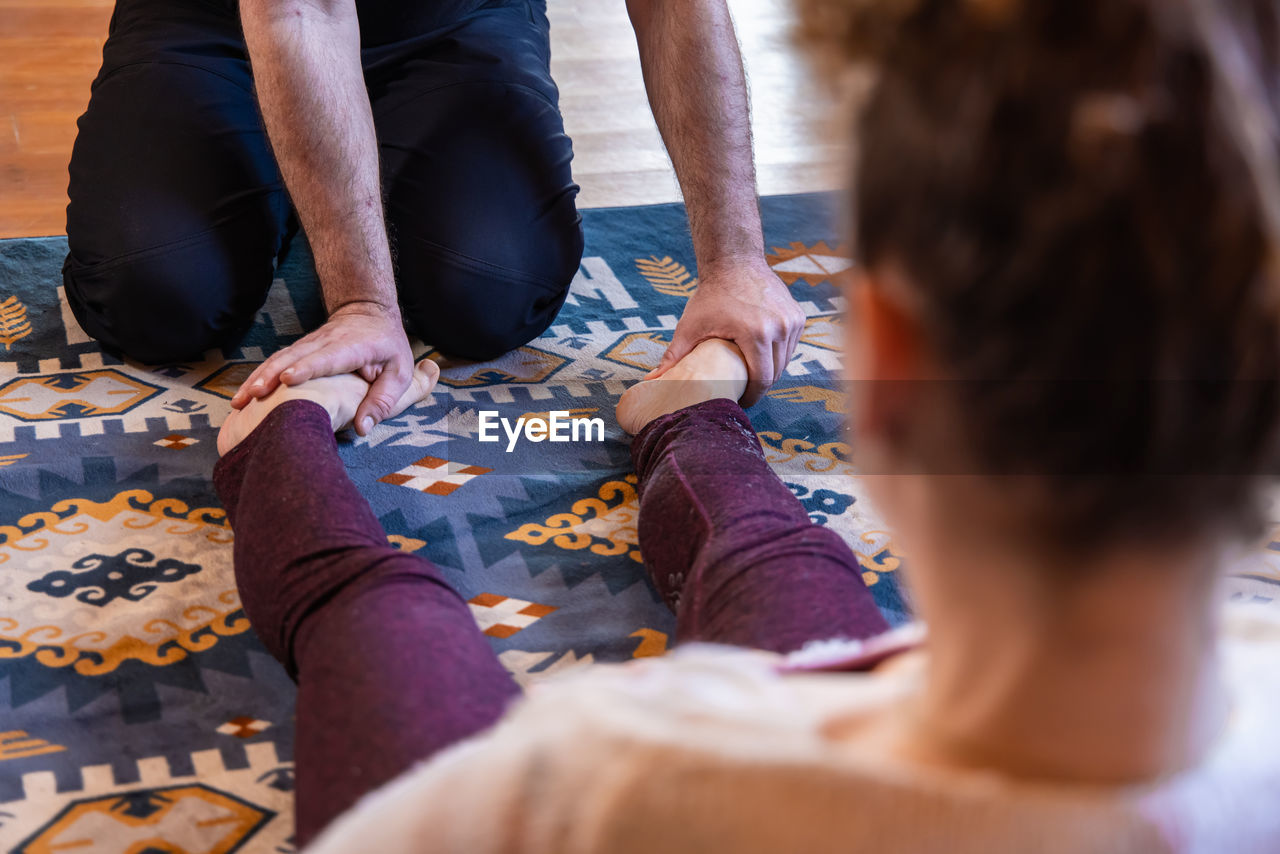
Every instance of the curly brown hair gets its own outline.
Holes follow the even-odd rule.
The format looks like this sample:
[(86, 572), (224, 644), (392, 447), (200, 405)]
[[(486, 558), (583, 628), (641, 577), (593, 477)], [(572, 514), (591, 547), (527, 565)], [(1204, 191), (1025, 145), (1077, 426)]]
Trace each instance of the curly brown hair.
[(1034, 475), (1044, 487), (1034, 523), (1061, 542), (1087, 546), (1123, 538), (1205, 533), (1222, 528), (1253, 532), (1260, 521), (1258, 489), (1280, 462), (1280, 316), (1276, 256), (1280, 201), (1275, 127), (1279, 32), (1275, 3), (1247, 0), (800, 0), (802, 36), (826, 58), (874, 67), (875, 83), (859, 119), (854, 201), (857, 255), (868, 268), (896, 264), (921, 299), (923, 332), (954, 383), (962, 448), (977, 472)]

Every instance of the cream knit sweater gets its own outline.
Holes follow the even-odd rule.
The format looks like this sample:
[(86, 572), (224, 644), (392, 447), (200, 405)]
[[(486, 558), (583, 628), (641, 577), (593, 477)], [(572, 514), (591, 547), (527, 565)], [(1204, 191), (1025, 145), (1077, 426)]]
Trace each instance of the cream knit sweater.
[(778, 658), (726, 648), (691, 648), (661, 659), (589, 667), (540, 683), (491, 731), (427, 761), (366, 798), (333, 824), (308, 852), (587, 854), (676, 854), (705, 852), (825, 854), (829, 852), (1203, 852), (1207, 854), (1280, 852), (1280, 622), (1259, 608), (1229, 607), (1221, 650), (1224, 673), (1233, 692), (1231, 720), (1205, 762), (1187, 773), (1143, 786), (1101, 788), (1031, 785), (988, 773), (948, 772), (859, 755), (828, 735), (823, 723), (882, 713), (919, 688), (923, 653), (907, 654), (870, 673), (781, 673)]

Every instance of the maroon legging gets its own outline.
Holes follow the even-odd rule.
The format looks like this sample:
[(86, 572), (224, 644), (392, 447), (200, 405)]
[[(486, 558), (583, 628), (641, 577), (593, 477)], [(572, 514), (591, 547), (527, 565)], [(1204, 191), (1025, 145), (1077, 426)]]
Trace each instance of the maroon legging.
[[(215, 468), (214, 480), (236, 534), (235, 571), (245, 611), (266, 647), (297, 680), (296, 801), (297, 842), (305, 844), (354, 801), (428, 755), (492, 725), (520, 690), (499, 662), (466, 605), (428, 560), (392, 548), (368, 505), (346, 475), (325, 410), (312, 402), (296, 401), (281, 405)], [(798, 501), (769, 468), (745, 413), (731, 401), (715, 400), (656, 419), (634, 439), (632, 453), (640, 484), (639, 542), (651, 579), (676, 610), (678, 640), (725, 643), (787, 653), (816, 638), (866, 638), (887, 630), (852, 552), (834, 531), (812, 524)]]

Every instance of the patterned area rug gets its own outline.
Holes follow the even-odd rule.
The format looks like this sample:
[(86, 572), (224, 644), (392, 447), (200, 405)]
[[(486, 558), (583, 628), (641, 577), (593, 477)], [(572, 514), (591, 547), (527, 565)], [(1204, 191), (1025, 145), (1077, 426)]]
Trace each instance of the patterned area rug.
[[(231, 534), (210, 483), (216, 431), (236, 387), (257, 362), (318, 324), (323, 314), (306, 247), (299, 244), (283, 266), (256, 323), (240, 346), (195, 362), (148, 368), (107, 356), (76, 326), (60, 290), (64, 239), (0, 241), (0, 612), (0, 849), (24, 851), (292, 852), (292, 683), (256, 640), (239, 606), (231, 569)], [(502, 661), (521, 682), (590, 662), (663, 654), (674, 620), (644, 577), (636, 536), (636, 498), (625, 438), (613, 423), (613, 405), (623, 388), (655, 365), (696, 282), (683, 210), (678, 206), (586, 211), (587, 252), (562, 315), (544, 337), (492, 363), (449, 365), (434, 398), (341, 448), (345, 463), (397, 547), (430, 557), (464, 596)], [(833, 379), (840, 344), (838, 274), (848, 267), (823, 195), (764, 199), (769, 261), (808, 313), (807, 331), (781, 383), (750, 413), (768, 457), (817, 522), (837, 529), (856, 551), (878, 604), (895, 624), (907, 618), (896, 574), (901, 556), (858, 492), (841, 438), (842, 404)], [(506, 418), (561, 410), (606, 422), (604, 442), (506, 445), (479, 441), (479, 410), (496, 410)], [(1242, 569), (1232, 595), (1271, 599), (1280, 591), (1280, 563), (1269, 550)]]

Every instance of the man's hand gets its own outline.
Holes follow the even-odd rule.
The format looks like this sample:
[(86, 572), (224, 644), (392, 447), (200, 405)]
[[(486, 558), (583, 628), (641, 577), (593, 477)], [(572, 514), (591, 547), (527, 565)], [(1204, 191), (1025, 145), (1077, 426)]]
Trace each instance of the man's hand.
[(254, 371), (237, 392), (232, 401), (233, 408), (242, 408), (254, 398), (262, 398), (274, 391), (280, 384), (297, 385), (313, 378), (356, 372), (372, 385), (357, 411), (354, 423), (360, 436), (366, 435), (373, 426), (389, 416), (395, 404), (408, 387), (412, 377), (413, 356), (397, 309), (389, 309), (373, 303), (352, 303), (335, 310), (324, 325), (288, 347), (274, 354)]
[(658, 366), (646, 378), (659, 377), (701, 342), (710, 338), (732, 340), (743, 353), (748, 364), (750, 380), (742, 402), (747, 407), (758, 401), (769, 387), (776, 382), (790, 360), (804, 328), (805, 314), (762, 257), (751, 261), (720, 264), (701, 269), (698, 287), (687, 305), (677, 326), (671, 343)]

